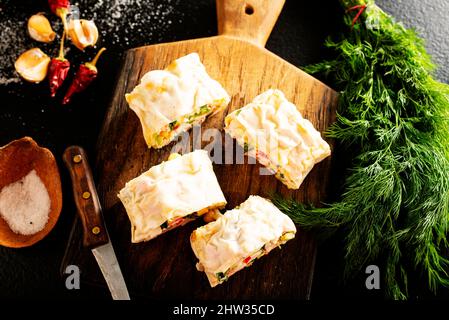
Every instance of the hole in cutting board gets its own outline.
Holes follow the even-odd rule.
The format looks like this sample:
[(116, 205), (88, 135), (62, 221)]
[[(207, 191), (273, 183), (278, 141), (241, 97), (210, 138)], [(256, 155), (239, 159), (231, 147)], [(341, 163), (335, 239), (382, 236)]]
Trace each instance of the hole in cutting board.
[(250, 4), (246, 4), (245, 7), (245, 14), (250, 15), (254, 14), (254, 9), (252, 5)]

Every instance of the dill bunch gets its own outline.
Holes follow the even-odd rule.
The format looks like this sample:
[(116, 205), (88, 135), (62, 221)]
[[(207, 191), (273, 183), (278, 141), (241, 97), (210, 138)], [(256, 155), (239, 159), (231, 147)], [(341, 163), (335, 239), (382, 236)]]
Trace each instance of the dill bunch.
[(407, 282), (409, 272), (419, 272), (427, 279), (429, 288), (434, 291), (439, 285), (449, 286), (449, 260), (443, 255), (449, 246), (447, 238), (449, 219), (449, 86), (435, 80), (432, 75), (434, 67), (421, 39), (413, 30), (408, 30), (383, 11), (371, 0), (342, 0), (343, 7), (357, 9), (361, 14), (353, 21), (358, 11), (350, 10), (345, 13), (346, 33), (337, 41), (327, 41), (326, 45), (336, 53), (336, 58), (306, 68), (307, 72), (324, 74), (341, 92), (336, 123), (328, 130), (327, 135), (336, 139), (340, 149), (347, 148), (352, 155), (346, 172), (344, 189), (337, 202), (316, 209), (290, 200), (275, 198), (275, 203), (297, 223), (306, 228), (331, 230), (341, 226), (345, 231), (345, 270), (347, 275), (359, 272), (372, 262), (381, 259), (386, 264), (381, 268), (386, 296), (396, 299), (406, 299), (408, 295)]

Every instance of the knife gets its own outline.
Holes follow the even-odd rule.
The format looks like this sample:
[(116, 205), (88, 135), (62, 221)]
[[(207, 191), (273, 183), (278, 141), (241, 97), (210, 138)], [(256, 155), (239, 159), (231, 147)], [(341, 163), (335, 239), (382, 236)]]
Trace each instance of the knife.
[(83, 245), (91, 250), (96, 260), (105, 279), (114, 300), (130, 300), (129, 294), (121, 271), (113, 248), (107, 231), (103, 216), (101, 207), (96, 190), (92, 174), (85, 151), (80, 146), (70, 146), (64, 151), (63, 158), (64, 162), (70, 173), (77, 210), (82, 222), (83, 232)]

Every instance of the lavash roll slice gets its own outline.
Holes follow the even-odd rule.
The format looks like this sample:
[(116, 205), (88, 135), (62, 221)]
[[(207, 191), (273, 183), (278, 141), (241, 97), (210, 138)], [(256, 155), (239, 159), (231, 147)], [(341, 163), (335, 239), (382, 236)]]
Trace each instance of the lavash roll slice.
[(211, 210), (222, 208), (226, 205), (226, 200), (215, 175), (210, 158), (206, 150), (197, 150), (183, 155), (172, 154), (168, 160), (158, 165), (154, 166), (144, 173), (128, 182), (118, 195), (125, 208), (131, 223), (131, 230), (132, 242), (136, 243), (150, 240), (166, 232), (196, 219)]
[(258, 162), (268, 168), (283, 183), (290, 189), (298, 189), (308, 174), (316, 164), (330, 155), (331, 151), (329, 144), (322, 138), (320, 132), (315, 129), (311, 122), (303, 117), (295, 105), (287, 100), (284, 94), (279, 90), (271, 89), (259, 95), (249, 104), (229, 114), (225, 119), (225, 131), (241, 145), (247, 154), (256, 158)]
[(230, 101), (230, 97), (221, 84), (209, 76), (197, 53), (192, 53), (173, 61), (165, 70), (153, 70), (146, 73), (142, 78), (139, 85), (134, 88), (131, 93), (124, 95), (130, 108), (135, 112), (141, 123), (144, 138), (149, 148), (160, 148), (168, 144), (183, 132), (187, 131), (194, 125), (199, 125), (210, 115), (224, 109)]
[(198, 260), (197, 267), (198, 271), (204, 271), (212, 288), (222, 283), (235, 273), (251, 265), (253, 261), (267, 254), (273, 249), (294, 238), (296, 233), (296, 227), (290, 218), (283, 213), (273, 204), (268, 200), (259, 196), (251, 196), (235, 209), (229, 210), (216, 220), (195, 230), (191, 235), (190, 239), (192, 248)]

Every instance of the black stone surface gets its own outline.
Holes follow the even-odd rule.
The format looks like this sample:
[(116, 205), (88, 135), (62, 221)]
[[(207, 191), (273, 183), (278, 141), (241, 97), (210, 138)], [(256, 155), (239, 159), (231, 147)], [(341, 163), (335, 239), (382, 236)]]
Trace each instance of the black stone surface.
[[(202, 37), (216, 34), (215, 0), (147, 0), (139, 2), (142, 14), (160, 6), (159, 8), (174, 7), (166, 13), (166, 19), (172, 21), (170, 25), (145, 24), (133, 15), (126, 15), (122, 28), (118, 33), (109, 33), (101, 39), (101, 45), (108, 47), (108, 51), (98, 65), (100, 72), (99, 78), (88, 91), (80, 95), (71, 105), (63, 107), (57, 102), (48, 98), (46, 83), (35, 85), (23, 83), (0, 86), (0, 146), (25, 135), (31, 136), (40, 144), (51, 149), (58, 159), (64, 188), (64, 207), (58, 224), (48, 237), (33, 247), (17, 250), (0, 247), (0, 298), (44, 298), (109, 299), (108, 293), (102, 289), (83, 286), (81, 290), (73, 291), (66, 290), (59, 269), (75, 212), (70, 186), (69, 178), (60, 160), (61, 155), (66, 146), (76, 144), (85, 146), (92, 160), (95, 156), (95, 144), (108, 103), (121, 55), (125, 49), (148, 44)], [(330, 55), (322, 46), (325, 37), (338, 32), (342, 12), (336, 0), (319, 1), (287, 0), (286, 5), (267, 45), (270, 50), (299, 67), (319, 61)], [(429, 51), (434, 55), (435, 61), (440, 67), (436, 75), (441, 81), (449, 82), (449, 52), (448, 23), (449, 2), (444, 0), (411, 0), (403, 1), (379, 0), (378, 4), (410, 27), (415, 27), (427, 40)], [(320, 245), (311, 299), (332, 298), (380, 297), (379, 292), (368, 292), (364, 286), (364, 279), (360, 278), (345, 284), (340, 282), (343, 257), (342, 239), (338, 236)], [(46, 9), (46, 0), (0, 0), (0, 19), (17, 19), (25, 22), (29, 15)], [(93, 56), (93, 49), (82, 54), (73, 49), (67, 55), (75, 65)], [(412, 298), (433, 297), (424, 287), (416, 287), (412, 280)], [(89, 8), (99, 1), (81, 0), (76, 3), (89, 18)], [(438, 298), (449, 297), (448, 290), (440, 290)], [(127, 40), (120, 43), (114, 41), (118, 36)], [(98, 21), (99, 25), (109, 28), (104, 21)], [(17, 29), (18, 34), (26, 31)], [(30, 41), (30, 47), (36, 44)]]

